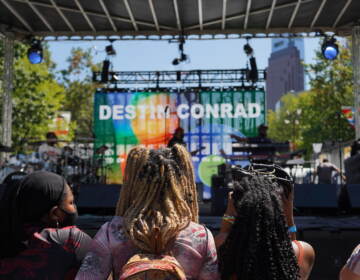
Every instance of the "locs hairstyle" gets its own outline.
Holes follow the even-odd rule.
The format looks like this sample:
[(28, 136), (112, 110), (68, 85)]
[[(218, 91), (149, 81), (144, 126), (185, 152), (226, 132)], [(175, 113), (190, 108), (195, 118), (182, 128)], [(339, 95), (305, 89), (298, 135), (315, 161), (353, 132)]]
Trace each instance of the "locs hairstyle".
[(190, 155), (186, 149), (180, 145), (175, 145), (171, 148), (165, 148), (157, 150), (152, 150), (139, 146), (133, 148), (129, 153), (126, 164), (124, 182), (120, 195), (116, 211), (116, 215), (124, 217), (125, 232), (138, 248), (146, 252), (155, 253), (160, 253), (165, 251), (170, 242), (174, 240), (179, 232), (188, 225), (190, 221), (198, 222), (198, 208), (194, 172)]

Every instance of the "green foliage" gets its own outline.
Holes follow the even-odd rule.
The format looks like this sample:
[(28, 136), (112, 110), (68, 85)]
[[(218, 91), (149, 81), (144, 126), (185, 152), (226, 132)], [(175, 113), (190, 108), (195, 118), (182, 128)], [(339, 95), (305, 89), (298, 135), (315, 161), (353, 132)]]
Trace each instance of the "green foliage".
[(72, 116), (72, 121), (75, 128), (75, 136), (88, 137), (92, 137), (93, 101), (93, 97), (96, 90), (96, 86), (91, 79), (92, 71), (99, 71), (100, 66), (94, 63), (91, 49), (83, 50), (80, 48), (75, 48), (71, 50), (71, 55), (67, 60), (68, 64), (68, 68), (61, 71), (62, 79), (62, 83), (65, 88), (65, 92), (66, 97), (63, 102), (63, 111), (70, 111)]
[[(34, 65), (30, 64), (27, 58), (27, 48), (29, 47), (22, 43), (16, 42), (15, 47), (14, 80), (14, 89), (12, 94), (13, 102), (13, 109), (12, 136), (13, 144), (17, 150), (20, 150), (24, 140), (29, 139), (35, 139), (44, 138), (44, 134), (48, 131), (48, 126), (52, 119), (56, 111), (60, 110), (64, 95), (64, 88), (56, 81), (52, 72), (54, 65), (51, 60), (50, 55), (45, 45), (44, 56), (45, 63)], [(0, 57), (1, 73), (2, 75), (4, 63), (3, 46), (0, 44)]]
[[(269, 136), (278, 141), (284, 141), (289, 140), (296, 143), (297, 148), (305, 148), (309, 151), (312, 151), (312, 143), (322, 143), (326, 141), (346, 141), (354, 138), (354, 130), (349, 124), (346, 119), (341, 113), (342, 106), (353, 106), (352, 76), (351, 55), (349, 47), (340, 47), (340, 53), (337, 59), (333, 61), (325, 60), (320, 51), (316, 53), (316, 59), (314, 64), (305, 65), (310, 78), (310, 91), (297, 94), (286, 94), (281, 98), (282, 108), (277, 112), (269, 111), (268, 115), (269, 127)], [(297, 116), (296, 111), (301, 110), (301, 114)]]

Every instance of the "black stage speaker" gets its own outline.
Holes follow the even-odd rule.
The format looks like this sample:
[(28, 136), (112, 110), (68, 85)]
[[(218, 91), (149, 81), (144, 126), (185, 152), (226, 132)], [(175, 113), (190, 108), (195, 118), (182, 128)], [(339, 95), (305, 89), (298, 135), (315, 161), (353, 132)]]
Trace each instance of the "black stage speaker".
[(3, 194), (6, 186), (5, 184), (0, 184), (0, 201), (1, 199)]
[(360, 208), (360, 184), (348, 184), (347, 186), (347, 190), (350, 202), (352, 208)]
[(229, 191), (225, 186), (225, 181), (224, 176), (213, 175), (212, 177), (211, 190), (211, 215), (219, 216), (223, 215), (226, 209), (227, 205), (227, 195)]
[(295, 184), (294, 193), (294, 207), (299, 208), (338, 208), (338, 186), (329, 184)]
[(346, 182), (348, 185), (353, 184), (360, 184), (360, 154), (357, 154), (353, 156), (348, 158), (344, 161), (345, 168)]
[(116, 185), (88, 184), (81, 184), (83, 185), (78, 185), (76, 189), (78, 198), (76, 203), (78, 208), (91, 208), (95, 209), (104, 208), (115, 208), (118, 200), (120, 191), (121, 185)]

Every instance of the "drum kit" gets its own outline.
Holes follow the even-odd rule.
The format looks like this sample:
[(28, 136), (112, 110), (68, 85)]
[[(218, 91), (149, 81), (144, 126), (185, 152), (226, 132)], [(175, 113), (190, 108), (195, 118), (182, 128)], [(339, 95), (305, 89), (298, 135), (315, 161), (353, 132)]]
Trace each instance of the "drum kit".
[[(6, 178), (17, 172), (22, 172), (28, 174), (40, 170), (44, 170), (57, 173), (63, 176), (70, 184), (77, 183), (96, 183), (102, 180), (104, 170), (107, 171), (104, 167), (104, 161), (94, 160), (93, 144), (94, 140), (93, 138), (80, 138), (73, 142), (57, 140), (64, 144), (57, 154), (44, 152), (41, 153), (37, 152), (13, 154), (9, 156), (0, 169), (0, 183), (4, 182)], [(32, 147), (32, 150), (39, 150), (39, 146), (45, 143), (44, 141), (27, 142), (27, 146)], [(0, 152), (7, 153), (12, 153), (14, 152), (13, 148), (0, 145)], [(95, 154), (102, 156), (106, 151), (108, 147), (104, 146), (96, 150)]]

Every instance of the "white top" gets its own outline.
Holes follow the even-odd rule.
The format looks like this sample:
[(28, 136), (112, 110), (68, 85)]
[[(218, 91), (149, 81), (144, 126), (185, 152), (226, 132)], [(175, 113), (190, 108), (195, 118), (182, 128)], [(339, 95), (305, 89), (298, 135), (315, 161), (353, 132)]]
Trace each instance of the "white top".
[(51, 146), (46, 143), (40, 145), (38, 152), (39, 152), (41, 158), (45, 160), (49, 160), (53, 162), (56, 162), (58, 158), (61, 154), (61, 150), (58, 148), (54, 146)]

